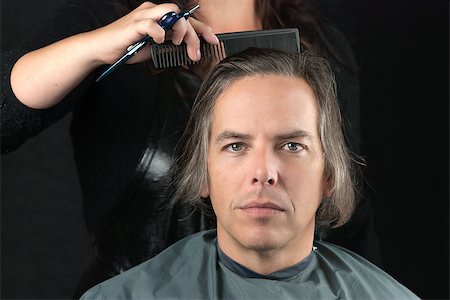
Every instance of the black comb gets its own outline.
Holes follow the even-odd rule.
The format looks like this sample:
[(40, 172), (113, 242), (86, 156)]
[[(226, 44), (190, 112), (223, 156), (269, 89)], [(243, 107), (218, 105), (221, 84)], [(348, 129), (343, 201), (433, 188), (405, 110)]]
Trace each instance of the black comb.
[(200, 52), (202, 57), (200, 61), (194, 62), (188, 58), (186, 44), (175, 45), (170, 41), (160, 44), (154, 44), (150, 45), (150, 49), (154, 65), (156, 69), (201, 63), (207, 61), (219, 61), (234, 54), (245, 50), (251, 47), (275, 49), (290, 52), (300, 52), (300, 42), (299, 33), (297, 28), (290, 28), (286, 29), (262, 30), (216, 34), (220, 42), (219, 45), (211, 45), (201, 40)]

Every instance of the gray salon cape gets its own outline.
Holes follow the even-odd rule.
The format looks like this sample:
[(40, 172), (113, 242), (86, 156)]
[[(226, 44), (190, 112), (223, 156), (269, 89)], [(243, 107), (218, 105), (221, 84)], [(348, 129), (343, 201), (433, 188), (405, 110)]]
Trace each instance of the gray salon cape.
[(313, 244), (318, 248), (308, 256), (308, 262), (299, 273), (290, 278), (282, 280), (243, 277), (233, 272), (218, 260), (218, 252), (216, 246), (216, 230), (209, 230), (192, 235), (176, 243), (152, 259), (145, 262), (88, 290), (81, 299), (239, 299), (377, 299), (419, 299), (414, 294), (383, 271), (363, 258), (347, 250), (331, 244), (317, 241)]

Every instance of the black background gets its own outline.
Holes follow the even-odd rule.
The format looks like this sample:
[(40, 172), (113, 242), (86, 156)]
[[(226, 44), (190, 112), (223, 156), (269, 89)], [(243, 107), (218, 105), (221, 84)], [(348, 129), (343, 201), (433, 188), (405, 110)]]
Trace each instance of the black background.
[[(385, 270), (421, 297), (445, 299), (449, 297), (449, 254), (448, 250), (449, 234), (449, 147), (449, 79), (448, 75), (449, 59), (449, 1), (430, 0), (316, 0), (319, 7), (347, 36), (352, 44), (360, 66), (361, 88), (361, 113), (363, 153), (368, 165), (365, 174), (369, 188), (365, 190), (374, 208), (376, 229), (381, 244)], [(81, 199), (68, 130), (70, 115), (25, 144), (19, 150), (1, 157), (1, 298), (69, 298), (88, 261), (90, 251), (89, 240), (82, 219)], [(49, 17), (57, 7), (65, 4), (68, 0), (1, 0), (1, 37), (2, 49), (17, 46), (31, 32)]]

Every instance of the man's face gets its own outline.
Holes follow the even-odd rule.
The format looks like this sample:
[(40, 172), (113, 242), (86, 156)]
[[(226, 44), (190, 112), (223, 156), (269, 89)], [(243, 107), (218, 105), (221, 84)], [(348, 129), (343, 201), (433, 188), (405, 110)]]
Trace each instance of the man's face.
[(311, 244), (313, 238), (315, 214), (323, 196), (328, 196), (330, 188), (324, 174), (324, 158), (318, 130), (318, 114), (315, 96), (310, 86), (302, 79), (276, 75), (246, 77), (230, 84), (219, 97), (214, 107), (208, 153), (208, 186), (203, 187), (202, 196), (206, 198), (209, 194), (217, 219), (217, 232), (220, 247), (228, 253), (238, 249), (249, 249), (257, 251), (286, 250), (298, 251), (298, 247)]

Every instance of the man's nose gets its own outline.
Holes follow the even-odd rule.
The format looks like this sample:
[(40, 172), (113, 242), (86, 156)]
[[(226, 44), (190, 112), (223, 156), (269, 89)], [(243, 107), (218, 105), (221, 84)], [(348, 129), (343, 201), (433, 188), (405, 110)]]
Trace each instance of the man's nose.
[(261, 150), (254, 153), (252, 160), (252, 168), (253, 172), (252, 179), (252, 183), (255, 184), (269, 185), (273, 186), (277, 184), (278, 178), (278, 171), (276, 159), (275, 155), (269, 150)]

